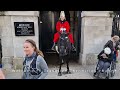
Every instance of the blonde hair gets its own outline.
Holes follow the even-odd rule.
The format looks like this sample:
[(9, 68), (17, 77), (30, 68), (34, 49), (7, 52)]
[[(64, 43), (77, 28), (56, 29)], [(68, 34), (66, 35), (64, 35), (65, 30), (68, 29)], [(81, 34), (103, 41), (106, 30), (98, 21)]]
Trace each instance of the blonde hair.
[(114, 40), (116, 39), (119, 40), (119, 36), (115, 35), (111, 38)]
[(39, 55), (43, 57), (44, 57), (43, 52), (37, 48), (35, 41), (34, 41), (31, 39), (27, 39), (25, 42), (31, 43), (32, 46), (36, 48), (35, 49), (34, 51)]

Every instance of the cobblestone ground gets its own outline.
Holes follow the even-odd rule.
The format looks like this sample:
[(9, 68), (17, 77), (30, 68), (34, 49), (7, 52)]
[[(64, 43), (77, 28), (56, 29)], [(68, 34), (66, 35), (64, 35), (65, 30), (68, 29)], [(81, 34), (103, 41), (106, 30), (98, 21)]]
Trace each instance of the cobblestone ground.
[(55, 66), (53, 68), (51, 64), (50, 69), (51, 70), (53, 71), (49, 72), (48, 77), (47, 75), (46, 79), (92, 79), (93, 77), (89, 75), (89, 74), (81, 65), (74, 63), (76, 64), (71, 63), (73, 64), (70, 64), (70, 68), (71, 74), (65, 74), (66, 70), (67, 70), (66, 65), (63, 65), (62, 68), (62, 74), (63, 72), (62, 76), (58, 76), (58, 72), (59, 66)]
[[(49, 67), (49, 71), (47, 76), (46, 79), (94, 79), (93, 74), (95, 70), (96, 66), (97, 65), (90, 65), (82, 66), (76, 63), (70, 63), (70, 68), (71, 74), (65, 74), (65, 72), (67, 69), (66, 68), (66, 64), (63, 65), (62, 68), (63, 75), (61, 76), (56, 75), (58, 74), (58, 72), (59, 66), (57, 65), (48, 65)], [(17, 71), (13, 70), (6, 75), (6, 79), (21, 79), (22, 73), (22, 71), (20, 70), (15, 70)], [(120, 79), (120, 72), (119, 71), (120, 67), (120, 63), (117, 63), (117, 66), (115, 76), (112, 78), (110, 79)]]

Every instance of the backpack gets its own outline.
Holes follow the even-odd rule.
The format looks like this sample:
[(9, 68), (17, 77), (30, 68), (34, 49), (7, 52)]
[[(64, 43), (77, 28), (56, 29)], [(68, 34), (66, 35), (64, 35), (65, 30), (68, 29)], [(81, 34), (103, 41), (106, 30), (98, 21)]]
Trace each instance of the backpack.
[[(30, 73), (33, 75), (39, 75), (41, 73), (40, 70), (38, 70), (36, 66), (37, 56), (39, 55), (36, 55), (30, 65)], [(23, 70), (23, 72), (26, 64), (26, 58), (23, 63), (23, 67), (24, 65)]]

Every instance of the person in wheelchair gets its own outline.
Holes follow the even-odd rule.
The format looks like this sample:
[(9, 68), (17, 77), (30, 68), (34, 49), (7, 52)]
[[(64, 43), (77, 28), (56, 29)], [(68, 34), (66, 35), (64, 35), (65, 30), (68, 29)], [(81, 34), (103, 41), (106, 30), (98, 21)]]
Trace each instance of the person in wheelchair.
[(113, 60), (113, 54), (112, 50), (108, 47), (105, 48), (99, 53), (98, 58), (98, 62), (97, 66), (96, 71), (94, 74), (95, 77), (96, 75), (97, 74), (102, 73), (106, 72), (106, 71), (110, 66), (110, 65)]

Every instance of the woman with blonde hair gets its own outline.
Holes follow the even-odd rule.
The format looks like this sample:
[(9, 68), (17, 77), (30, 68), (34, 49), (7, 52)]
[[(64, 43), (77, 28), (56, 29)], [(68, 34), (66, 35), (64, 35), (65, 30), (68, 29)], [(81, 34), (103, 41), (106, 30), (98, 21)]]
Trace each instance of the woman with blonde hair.
[(23, 67), (23, 74), (22, 79), (43, 79), (47, 76), (48, 72), (48, 68), (47, 64), (44, 59), (44, 55), (43, 55), (42, 51), (38, 50), (36, 44), (33, 40), (29, 39), (27, 39), (24, 44), (25, 60), (24, 58)]
[(117, 35), (115, 35), (111, 37), (113, 38), (107, 42), (104, 47), (105, 48), (106, 47), (110, 47), (112, 51), (114, 53), (113, 57), (115, 58), (113, 58), (116, 63), (116, 58), (118, 55), (118, 51), (120, 48), (119, 36)]

